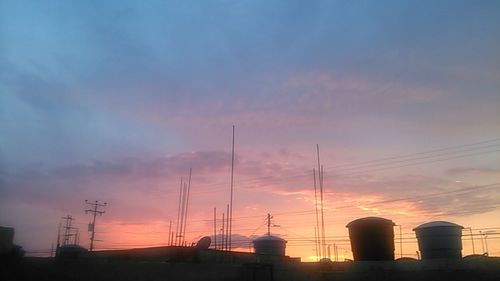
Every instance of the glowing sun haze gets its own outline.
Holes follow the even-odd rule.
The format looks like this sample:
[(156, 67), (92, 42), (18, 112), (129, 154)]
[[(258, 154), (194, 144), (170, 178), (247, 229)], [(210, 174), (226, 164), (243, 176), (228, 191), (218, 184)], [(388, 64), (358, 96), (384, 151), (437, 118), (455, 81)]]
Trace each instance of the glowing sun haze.
[[(104, 215), (97, 220), (97, 249), (109, 249), (166, 245), (170, 220), (175, 228), (180, 179), (194, 169), (186, 235), (189, 243), (213, 232), (213, 207), (220, 217), (229, 202), (231, 158), (231, 125), (236, 125), (235, 183), (233, 235), (238, 250), (249, 250), (248, 240), (267, 231), (263, 221), (269, 212), (274, 216), (271, 232), (288, 240), (287, 254), (314, 261), (315, 212), (312, 169), (316, 167), (316, 144), (320, 145), (325, 174), (325, 221), (328, 243), (338, 245), (340, 258), (352, 258), (345, 224), (363, 216), (382, 216), (402, 226), (404, 254), (414, 257), (417, 247), (412, 228), (431, 220), (446, 220), (472, 228), (479, 241), (483, 232), (490, 228), (488, 243), (490, 255), (500, 255), (500, 32), (500, 1), (145, 1), (4, 1), (0, 4), (0, 225), (16, 227), (16, 241), (31, 254), (47, 253), (55, 240), (61, 217), (72, 214), (84, 247), (89, 245), (84, 199), (109, 202)], [(472, 254), (470, 237), (465, 236), (463, 253)], [(476, 243), (476, 253), (481, 252), (481, 241)]]

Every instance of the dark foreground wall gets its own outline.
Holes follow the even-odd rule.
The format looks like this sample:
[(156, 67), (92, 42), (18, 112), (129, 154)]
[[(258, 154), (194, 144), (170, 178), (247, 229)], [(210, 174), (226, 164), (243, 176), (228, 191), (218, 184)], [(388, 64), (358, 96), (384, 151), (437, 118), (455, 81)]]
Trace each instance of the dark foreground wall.
[(262, 263), (230, 264), (204, 264), (182, 263), (125, 261), (110, 261), (96, 260), (57, 262), (53, 259), (45, 258), (26, 258), (16, 262), (1, 265), (0, 281), (27, 280), (53, 281), (66, 280), (81, 281), (86, 280), (105, 281), (149, 281), (172, 280), (187, 281), (210, 280), (230, 281), (234, 280), (251, 281), (307, 281), (325, 280), (338, 281), (369, 280), (373, 281), (382, 280), (395, 281), (407, 280), (411, 281), (424, 280), (446, 280), (467, 281), (472, 280), (497, 281), (500, 274), (500, 258), (485, 258), (474, 260), (462, 260), (458, 261), (440, 260), (431, 262), (423, 261), (395, 261), (373, 262), (331, 263), (326, 264), (312, 263), (269, 264)]
[(65, 280), (82, 281), (86, 280), (101, 281), (144, 281), (167, 280), (239, 280), (240, 274), (240, 266), (236, 265), (208, 264), (197, 264), (150, 262), (124, 261), (74, 261), (58, 262), (52, 259), (25, 259), (25, 260), (10, 267), (0, 278), (5, 281), (16, 280), (59, 281)]

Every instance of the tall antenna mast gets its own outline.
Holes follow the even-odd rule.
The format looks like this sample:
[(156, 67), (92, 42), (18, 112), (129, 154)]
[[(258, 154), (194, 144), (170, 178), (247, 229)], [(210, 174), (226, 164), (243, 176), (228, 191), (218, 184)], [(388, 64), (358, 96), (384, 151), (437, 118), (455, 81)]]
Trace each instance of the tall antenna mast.
[(232, 233), (232, 224), (233, 196), (234, 176), (234, 155), (235, 135), (235, 125), (233, 125), (232, 130), (232, 148), (231, 169), (231, 178), (230, 189), (231, 187), (230, 194), (230, 206), (228, 214), (229, 220), (229, 235), (228, 233), (229, 239), (229, 251), (231, 251)]
[(178, 209), (177, 220), (176, 224), (175, 239), (175, 245), (178, 245), (179, 235), (179, 226), (180, 218), (181, 202), (182, 194), (183, 178), (181, 177), (180, 187), (179, 192)]
[(68, 245), (70, 241), (69, 238), (74, 234), (71, 234), (71, 230), (75, 228), (71, 226), (74, 219), (71, 215), (67, 215), (66, 217), (61, 217), (66, 221), (65, 223), (64, 230), (64, 234), (63, 245)]
[(79, 239), (79, 229), (77, 228), (75, 228), (74, 241), (74, 245), (78, 245)]
[(214, 249), (217, 250), (217, 229), (216, 214), (217, 216), (216, 211), (216, 207), (214, 207), (214, 226), (213, 224), (214, 228)]
[(60, 240), (61, 226), (61, 222), (59, 222), (58, 229), (57, 240), (57, 244), (56, 248), (57, 250), (60, 246)]
[(182, 191), (182, 196), (181, 213), (181, 217), (179, 235), (180, 245), (181, 247), (184, 243), (183, 239), (184, 239), (183, 235), (183, 231), (185, 214), (185, 208), (187, 189), (187, 185), (184, 181), (183, 185), (184, 184)]
[[(229, 232), (230, 219), (229, 215), (227, 215), (226, 218), (226, 233), (225, 248), (226, 250), (230, 250), (230, 230)], [(226, 213), (229, 214), (230, 211), (230, 207), (228, 203), (227, 206)]]
[(267, 215), (267, 229), (268, 227), (267, 235), (270, 236), (270, 235), (271, 219), (273, 218), (270, 214), (269, 212)]
[[(313, 169), (314, 186), (315, 208), (316, 219), (315, 236), (315, 243), (317, 248), (317, 252), (316, 254), (317, 256), (321, 256), (321, 254), (319, 252), (320, 247), (319, 228), (319, 222), (318, 205), (317, 192), (316, 173), (314, 167)], [(316, 230), (318, 233), (317, 237), (316, 235)]]
[(172, 222), (170, 219), (169, 225), (168, 238), (167, 245), (170, 246), (171, 246), (171, 234)]
[(319, 255), (319, 249), (318, 236), (317, 229), (318, 231), (317, 227), (314, 227), (315, 241), (315, 249), (316, 253), (315, 254), (318, 261), (320, 260)]
[(321, 218), (321, 239), (322, 256), (326, 258), (326, 252), (324, 222), (324, 214), (323, 193), (323, 171), (322, 166), (320, 163), (320, 155), (319, 144), (317, 144), (317, 157), (318, 171), (318, 175), (320, 190), (320, 198)]
[(321, 201), (321, 216), (322, 232), (323, 240), (322, 240), (325, 251), (324, 256), (326, 256), (326, 242), (325, 237), (326, 237), (325, 233), (324, 218), (324, 209), (323, 190), (323, 177), (324, 173), (323, 169), (323, 165), (321, 165), (320, 183)]
[(191, 179), (192, 173), (192, 168), (190, 168), (189, 173), (188, 183), (187, 188), (186, 202), (185, 207), (185, 216), (184, 223), (183, 236), (185, 240), (186, 227), (187, 225), (188, 210), (190, 194)]
[(91, 213), (93, 216), (92, 223), (89, 223), (88, 230), (91, 231), (91, 235), (90, 239), (91, 241), (89, 250), (92, 251), (94, 246), (95, 236), (95, 227), (96, 217), (98, 213), (100, 216), (105, 213), (105, 211), (98, 210), (99, 207), (104, 207), (108, 204), (105, 202), (101, 205), (96, 199), (95, 202), (91, 203), (87, 200), (85, 200), (85, 204), (92, 206), (92, 208), (90, 209), (85, 210), (85, 214)]
[(225, 214), (223, 211), (222, 216), (222, 220), (221, 237), (221, 244), (220, 248), (223, 252), (225, 249), (225, 238), (226, 240), (225, 235)]

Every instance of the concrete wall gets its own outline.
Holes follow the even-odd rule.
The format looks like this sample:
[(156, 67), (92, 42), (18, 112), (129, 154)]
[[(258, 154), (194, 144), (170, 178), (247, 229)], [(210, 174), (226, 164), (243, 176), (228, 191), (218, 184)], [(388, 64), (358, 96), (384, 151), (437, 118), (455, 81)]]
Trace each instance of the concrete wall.
[(87, 253), (83, 258), (90, 258), (110, 260), (158, 261), (171, 262), (209, 263), (253, 263), (257, 262), (262, 263), (277, 263), (300, 262), (300, 258), (291, 258), (287, 256), (259, 255), (254, 253), (217, 251), (212, 249), (202, 250), (191, 247), (164, 246), (166, 247), (158, 247), (134, 249), (105, 251), (96, 251)]
[(0, 280), (5, 281), (22, 281), (26, 280), (53, 281), (66, 280), (81, 281), (86, 280), (105, 281), (158, 281), (162, 280), (177, 281), (191, 281), (212, 280), (231, 281), (236, 280), (251, 281), (319, 281), (384, 280), (389, 281), (412, 280), (446, 280), (467, 281), (471, 280), (496, 281), (500, 275), (500, 258), (486, 258), (479, 259), (464, 260), (408, 261), (355, 262), (345, 263), (300, 263), (260, 264), (253, 263), (245, 264), (204, 264), (182, 263), (92, 260), (71, 260), (63, 262), (48, 258), (25, 258), (21, 263), (7, 267), (0, 265)]

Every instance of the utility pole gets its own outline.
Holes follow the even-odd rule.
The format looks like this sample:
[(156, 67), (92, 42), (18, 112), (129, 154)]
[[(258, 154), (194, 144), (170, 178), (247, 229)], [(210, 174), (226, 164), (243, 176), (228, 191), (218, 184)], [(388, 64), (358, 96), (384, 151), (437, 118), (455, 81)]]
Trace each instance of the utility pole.
[(105, 213), (105, 211), (99, 210), (99, 207), (104, 207), (108, 204), (105, 201), (102, 205), (96, 200), (92, 203), (87, 200), (84, 200), (86, 204), (91, 206), (91, 208), (86, 210), (85, 211), (86, 214), (91, 213), (93, 217), (92, 222), (88, 224), (88, 229), (91, 233), (90, 241), (91, 241), (89, 250), (92, 251), (94, 246), (95, 236), (95, 227), (96, 217), (98, 213), (100, 216)]

